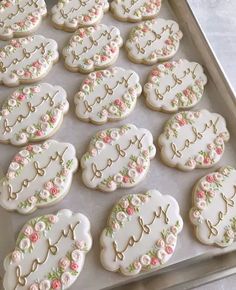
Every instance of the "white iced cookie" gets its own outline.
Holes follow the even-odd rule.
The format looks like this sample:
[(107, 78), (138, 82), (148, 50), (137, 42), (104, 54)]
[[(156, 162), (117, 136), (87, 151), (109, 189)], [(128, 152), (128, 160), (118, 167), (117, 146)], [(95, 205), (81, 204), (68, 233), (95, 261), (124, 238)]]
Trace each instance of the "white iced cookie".
[(130, 123), (119, 128), (112, 128), (98, 132), (97, 134), (93, 136), (90, 142), (88, 151), (83, 156), (81, 160), (82, 174), (82, 178), (84, 183), (87, 187), (99, 189), (103, 191), (110, 192), (115, 190), (120, 187), (127, 188), (132, 187), (139, 183), (146, 175), (150, 166), (150, 159), (154, 158), (156, 151), (151, 133), (147, 130), (142, 128), (138, 128)]
[(126, 48), (128, 52), (128, 56), (132, 62), (146, 64), (150, 65), (161, 61), (169, 59), (175, 55), (179, 47), (179, 43), (182, 37), (182, 33), (179, 29), (179, 25), (175, 21), (158, 18), (158, 19), (146, 21), (132, 28), (130, 33), (126, 42)]
[(56, 41), (46, 38), (41, 35), (33, 35), (35, 36), (30, 36), (16, 39), (12, 39), (7, 45), (0, 49), (0, 84), (2, 83), (8, 86), (17, 86), (21, 83), (31, 83), (39, 80), (46, 76), (51, 69), (53, 65), (59, 58), (58, 47)]
[(153, 69), (150, 74), (147, 82), (144, 87), (144, 94), (146, 98), (146, 102), (148, 106), (152, 109), (160, 111), (171, 112), (175, 112), (181, 109), (186, 109), (190, 108), (194, 106), (201, 100), (204, 91), (204, 87), (207, 82), (207, 78), (203, 71), (203, 69), (201, 65), (195, 62), (190, 62), (184, 59), (177, 61), (167, 62), (160, 64)]
[(188, 171), (198, 168), (209, 168), (216, 164), (221, 158), (224, 152), (225, 144), (229, 139), (229, 133), (226, 127), (225, 119), (221, 115), (204, 110), (199, 111), (185, 111), (175, 114), (165, 125), (163, 133), (159, 137), (158, 142), (161, 152), (161, 157), (164, 163), (171, 167), (176, 167), (181, 170)]
[(121, 198), (113, 208), (108, 220), (107, 226), (102, 232), (100, 240), (102, 249), (100, 257), (104, 268), (110, 271), (119, 271), (125, 275), (136, 275), (142, 271), (149, 271), (160, 267), (166, 263), (174, 253), (177, 241), (177, 236), (181, 231), (183, 226), (183, 222), (179, 212), (179, 207), (177, 201), (172, 197), (168, 195), (162, 195), (156, 190), (151, 190), (142, 194), (130, 194)]
[(136, 22), (149, 19), (155, 18), (158, 14), (160, 10), (161, 6), (161, 0), (113, 0), (111, 3), (111, 10), (115, 17), (119, 20), (123, 21)]
[(59, 86), (53, 86), (47, 83), (43, 83), (35, 86), (28, 86), (17, 89), (3, 104), (0, 114), (0, 142), (6, 143), (10, 143), (14, 145), (23, 145), (29, 142), (40, 141), (48, 138), (54, 134), (59, 128), (63, 120), (63, 116), (69, 110), (69, 103), (68, 103), (65, 90)]
[(69, 191), (72, 180), (72, 174), (77, 170), (78, 163), (74, 146), (68, 143), (61, 143), (54, 140), (49, 140), (39, 145), (29, 145), (21, 150), (17, 155), (15, 155), (9, 166), (7, 173), (2, 179), (0, 185), (0, 202), (1, 206), (10, 211), (14, 210), (20, 213), (25, 214), (33, 212), (38, 208), (48, 206), (59, 202)]
[(79, 92), (75, 95), (76, 113), (79, 119), (97, 124), (102, 124), (108, 121), (116, 121), (127, 117), (133, 110), (136, 104), (137, 99), (140, 95), (142, 91), (142, 88), (139, 82), (139, 77), (136, 72), (117, 67), (109, 69), (90, 73), (86, 79), (84, 80)]
[(85, 0), (87, 1), (81, 0), (58, 0), (58, 3), (51, 9), (52, 15), (52, 21), (55, 27), (61, 29), (68, 31), (75, 31), (77, 28), (98, 24), (102, 18), (104, 14), (109, 8), (109, 4), (107, 0)]
[(232, 244), (235, 240), (236, 226), (236, 171), (232, 166), (221, 167), (218, 171), (209, 174), (200, 179), (196, 184), (193, 191), (193, 206), (190, 211), (190, 219), (195, 227), (195, 232), (197, 237), (202, 243), (211, 245), (215, 244), (221, 247), (226, 247)]
[(13, 37), (20, 37), (28, 35), (36, 31), (40, 24), (43, 17), (47, 16), (47, 10), (46, 5), (44, 0), (4, 0), (0, 2), (0, 39), (5, 40), (9, 39)]
[(118, 57), (119, 53), (119, 48), (122, 46), (123, 42), (122, 38), (121, 38), (119, 29), (113, 26), (109, 26), (102, 24), (100, 24), (93, 27), (92, 26), (78, 29), (73, 35), (69, 41), (68, 45), (63, 49), (63, 55), (65, 59), (65, 66), (70, 70), (75, 72), (88, 73), (98, 69), (106, 68), (114, 63)]
[(28, 221), (23, 227), (19, 233), (14, 250), (6, 256), (4, 263), (5, 273), (3, 281), (3, 286), (5, 290), (26, 289), (32, 290), (67, 289), (76, 281), (83, 268), (87, 252), (92, 248), (92, 240), (90, 232), (90, 223), (87, 217), (79, 213), (72, 213), (69, 209), (64, 209), (55, 214), (50, 214), (34, 218)]

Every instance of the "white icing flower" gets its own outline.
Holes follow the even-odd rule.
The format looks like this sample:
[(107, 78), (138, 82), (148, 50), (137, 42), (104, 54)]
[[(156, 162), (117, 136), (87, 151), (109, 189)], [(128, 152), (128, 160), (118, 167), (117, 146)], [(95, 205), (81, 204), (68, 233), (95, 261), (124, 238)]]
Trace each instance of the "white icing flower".
[(33, 284), (29, 287), (29, 290), (39, 290), (39, 288), (38, 284), (35, 283)]
[(23, 93), (25, 94), (29, 94), (31, 92), (30, 88), (27, 87), (23, 89)]
[(127, 219), (127, 215), (123, 212), (121, 211), (117, 213), (116, 216), (117, 220), (121, 222), (123, 222)]
[(29, 126), (29, 128), (28, 126), (26, 130), (27, 132), (27, 133), (31, 134), (35, 133), (36, 130), (34, 126)]
[(16, 250), (14, 251), (13, 251), (11, 255), (11, 259), (12, 263), (18, 263), (21, 259), (22, 255), (20, 251)]
[(129, 177), (134, 178), (138, 175), (137, 174), (136, 170), (132, 169), (129, 169), (128, 174)]
[(165, 67), (165, 66), (161, 64), (156, 67), (161, 71), (164, 72), (166, 68)]
[(113, 179), (114, 179), (114, 181), (118, 183), (122, 182), (123, 178), (123, 176), (122, 175), (118, 173), (118, 174), (115, 175)]
[(181, 127), (180, 126), (177, 122), (175, 122), (171, 125), (172, 129), (177, 130)]
[(29, 156), (29, 151), (27, 150), (23, 150), (19, 152), (20, 155), (25, 158)]
[(119, 134), (118, 130), (113, 130), (112, 132), (111, 130), (110, 136), (113, 140), (117, 140), (119, 138)]
[(59, 187), (62, 187), (64, 183), (63, 179), (59, 177), (55, 177), (53, 182), (54, 182), (55, 185)]
[(23, 133), (20, 133), (19, 136), (19, 140), (23, 141), (21, 142), (26, 142), (27, 140), (27, 134)]
[(206, 201), (202, 199), (197, 202), (197, 207), (202, 210), (206, 208)]
[(16, 175), (14, 171), (9, 171), (7, 174), (7, 178), (11, 180), (12, 179), (14, 179)]
[(83, 250), (84, 249), (86, 245), (85, 241), (81, 240), (80, 241), (76, 241), (76, 246), (79, 250)]
[(201, 184), (201, 188), (206, 191), (208, 191), (210, 188), (210, 183), (209, 183), (206, 181), (202, 181)]
[(11, 162), (10, 166), (9, 166), (11, 170), (16, 171), (20, 168), (20, 165), (16, 162)]
[(45, 223), (42, 221), (40, 221), (36, 223), (35, 226), (35, 230), (39, 232), (42, 231), (44, 231), (46, 227)]
[(108, 110), (110, 110), (108, 111), (112, 114), (116, 114), (118, 111), (117, 107), (113, 105), (111, 105)]
[(122, 199), (122, 201), (120, 203), (121, 207), (125, 209), (128, 208), (129, 204), (129, 201), (126, 199)]
[(24, 228), (24, 233), (26, 236), (30, 236), (33, 232), (33, 228), (32, 227), (28, 225), (29, 226), (26, 226), (25, 230)]
[(139, 206), (141, 203), (141, 201), (139, 197), (137, 196), (133, 196), (131, 200), (132, 205), (137, 206)]
[(127, 101), (133, 100), (132, 99), (132, 98), (130, 94), (129, 93), (125, 93), (123, 96), (123, 99)]
[(215, 180), (218, 181), (218, 182), (223, 180), (224, 178), (222, 174), (220, 173), (216, 173), (213, 175)]
[(44, 190), (40, 191), (39, 195), (43, 200), (47, 200), (49, 198), (50, 194), (48, 190)]
[(200, 153), (195, 159), (197, 162), (201, 164), (203, 162), (204, 158)]
[(176, 242), (176, 238), (173, 234), (169, 234), (166, 238), (166, 243), (172, 245), (174, 245)]
[(209, 157), (212, 159), (214, 159), (216, 155), (216, 154), (215, 150), (211, 150), (209, 153)]
[(143, 266), (148, 266), (150, 264), (151, 260), (150, 256), (146, 255), (142, 255), (144, 256), (141, 256), (140, 261)]
[(145, 163), (145, 159), (142, 157), (138, 157), (137, 160), (137, 164), (140, 165), (144, 165)]
[(42, 151), (41, 147), (37, 145), (33, 145), (33, 152), (37, 154), (41, 152)]
[(220, 137), (217, 137), (214, 142), (215, 142), (215, 144), (219, 145), (223, 145), (224, 144), (224, 140)]
[(20, 243), (19, 245), (20, 249), (24, 251), (25, 250), (27, 250), (30, 246), (30, 242), (29, 238), (23, 238)]
[(78, 262), (81, 258), (81, 254), (79, 250), (75, 250), (71, 253), (71, 257), (73, 261)]
[(71, 276), (70, 272), (64, 272), (61, 276), (61, 281), (64, 286), (69, 286), (71, 282)]
[(98, 150), (100, 150), (104, 148), (105, 147), (105, 143), (101, 141), (96, 141), (95, 146)]
[(4, 108), (1, 112), (3, 116), (7, 116), (9, 114), (9, 110), (5, 109)]
[(227, 236), (231, 239), (235, 238), (234, 237), (234, 231), (232, 229), (228, 229), (226, 232)]
[(157, 256), (160, 261), (164, 260), (166, 256), (166, 251), (165, 253), (164, 249), (159, 249), (157, 252)]
[(40, 282), (39, 287), (40, 290), (50, 290), (51, 288), (51, 284), (49, 280), (44, 280)]
[(12, 99), (8, 100), (8, 105), (12, 107), (15, 107), (17, 103), (16, 100)]

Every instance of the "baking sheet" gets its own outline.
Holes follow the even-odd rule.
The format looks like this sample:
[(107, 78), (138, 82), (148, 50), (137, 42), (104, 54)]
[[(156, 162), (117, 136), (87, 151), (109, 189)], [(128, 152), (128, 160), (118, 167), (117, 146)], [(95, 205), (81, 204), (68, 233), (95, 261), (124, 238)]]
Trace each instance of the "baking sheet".
[[(86, 188), (82, 183), (80, 171), (74, 175), (73, 183), (70, 192), (63, 201), (52, 207), (39, 210), (30, 215), (26, 216), (8, 212), (0, 207), (0, 277), (4, 276), (2, 262), (7, 253), (13, 249), (18, 232), (26, 221), (36, 216), (58, 211), (62, 208), (69, 208), (74, 211), (79, 211), (90, 218), (94, 243), (92, 250), (88, 253), (84, 268), (79, 278), (70, 289), (79, 289), (94, 290), (107, 288), (131, 281), (136, 278), (125, 277), (117, 273), (108, 272), (102, 268), (99, 258), (100, 247), (99, 242), (99, 236), (106, 223), (107, 218), (114, 203), (122, 196), (129, 193), (136, 193), (145, 191), (149, 189), (156, 188), (164, 194), (169, 194), (176, 198), (179, 203), (181, 214), (185, 223), (184, 228), (178, 239), (176, 251), (171, 260), (166, 266), (175, 264), (187, 259), (192, 259), (199, 256), (209, 256), (226, 251), (213, 247), (204, 246), (196, 240), (188, 218), (188, 211), (191, 206), (191, 188), (198, 178), (214, 170), (220, 166), (228, 164), (234, 166), (236, 159), (234, 152), (235, 148), (235, 133), (232, 126), (228, 126), (231, 134), (231, 140), (226, 146), (226, 151), (219, 164), (208, 170), (197, 170), (187, 173), (170, 168), (161, 163), (158, 152), (156, 157), (151, 162), (151, 168), (145, 180), (134, 188), (118, 190), (112, 193), (103, 193)], [(132, 114), (126, 119), (116, 123), (108, 123), (102, 126), (98, 126), (79, 121), (75, 115), (73, 97), (78, 90), (81, 82), (85, 76), (78, 73), (71, 73), (64, 68), (63, 61), (61, 58), (46, 78), (41, 81), (61, 86), (67, 91), (71, 109), (65, 118), (60, 130), (53, 136), (55, 140), (71, 142), (76, 148), (79, 160), (86, 150), (91, 137), (97, 130), (119, 126), (126, 123), (131, 123), (148, 129), (152, 132), (155, 142), (162, 130), (163, 124), (171, 115), (153, 111), (147, 108), (143, 96), (140, 97)], [(211, 111), (217, 112), (225, 116), (227, 121), (233, 124), (233, 120), (225, 103), (224, 97), (219, 95), (215, 85), (209, 76), (205, 67), (208, 78), (208, 82), (203, 100), (194, 109), (206, 108)], [(60, 52), (72, 34), (53, 28), (48, 17), (43, 23), (37, 33), (55, 39), (58, 43)], [(126, 51), (122, 47), (116, 66), (134, 69), (139, 75), (143, 86), (152, 67), (132, 63), (128, 60)], [(190, 39), (185, 35), (181, 42), (179, 51), (173, 59), (185, 58), (202, 63), (201, 58)], [(5, 173), (12, 158), (19, 149), (10, 145), (0, 144), (0, 167)], [(124, 41), (133, 24), (118, 22), (108, 12), (103, 19), (102, 23), (116, 25), (120, 30)], [(159, 17), (176, 20), (183, 25), (182, 19), (177, 19), (166, 0), (163, 4)], [(16, 89), (0, 86), (0, 103)], [(57, 1), (47, 1), (49, 10)], [(231, 246), (227, 251), (234, 249), (236, 246)], [(148, 274), (142, 274), (138, 277), (143, 277)], [(0, 46), (6, 45), (1, 41)]]

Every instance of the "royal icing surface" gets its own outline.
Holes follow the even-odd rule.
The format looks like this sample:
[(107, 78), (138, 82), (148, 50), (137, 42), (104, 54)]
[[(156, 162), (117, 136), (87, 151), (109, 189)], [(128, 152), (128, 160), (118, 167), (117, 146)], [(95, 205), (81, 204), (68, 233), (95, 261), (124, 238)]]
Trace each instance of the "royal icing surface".
[(31, 36), (17, 39), (12, 39), (7, 45), (0, 49), (0, 83), (10, 86), (16, 86), (20, 83), (28, 83), (39, 80), (45, 76), (51, 69), (53, 64), (57, 61), (59, 56), (58, 51), (57, 42), (51, 39), (48, 39), (40, 35)]
[(155, 17), (156, 17), (160, 10), (161, 6), (161, 0), (113, 0), (111, 3), (111, 10), (116, 17), (120, 20), (125, 21), (135, 22), (143, 20), (151, 19)]
[(178, 24), (175, 21), (158, 18), (158, 19), (146, 21), (132, 28), (127, 41), (126, 46), (128, 53), (129, 58), (133, 61), (138, 63), (151, 64), (157, 63), (159, 61), (166, 60), (174, 56), (178, 49), (180, 41), (183, 35), (179, 28)]
[(86, 216), (79, 213), (73, 213), (69, 210), (64, 209), (55, 214), (46, 215), (34, 218), (28, 221), (23, 227), (18, 236), (14, 250), (6, 257), (4, 261), (5, 275), (3, 280), (4, 288), (8, 290), (21, 290), (25, 289), (34, 290), (67, 289), (76, 281), (82, 270), (87, 252), (91, 249), (92, 243), (92, 239), (90, 233), (90, 223)]
[(57, 4), (52, 8), (52, 20), (54, 24), (58, 27), (63, 28), (67, 30), (73, 31), (80, 27), (88, 26), (97, 24), (102, 18), (104, 13), (109, 9), (109, 4), (107, 0), (59, 0)]
[(108, 220), (107, 226), (103, 231), (100, 238), (102, 250), (101, 251), (101, 261), (105, 269), (112, 271), (119, 271), (125, 275), (135, 275), (142, 271), (149, 271), (158, 268), (167, 262), (174, 253), (177, 241), (177, 236), (181, 231), (183, 226), (183, 222), (179, 212), (179, 207), (175, 199), (168, 195), (162, 195), (156, 190), (151, 190), (143, 194), (130, 194), (120, 199), (113, 209)]
[(190, 216), (191, 222), (195, 225), (195, 229), (197, 237), (202, 243), (209, 244), (217, 244), (218, 246), (225, 247), (233, 243), (235, 239), (236, 227), (236, 171), (232, 166), (221, 167), (218, 171), (209, 174), (200, 179), (195, 186), (193, 193), (193, 206), (190, 212)]
[(174, 112), (179, 110), (177, 109), (187, 109), (192, 107), (196, 105), (201, 99), (203, 95), (204, 90), (204, 86), (207, 82), (207, 78), (203, 71), (203, 69), (201, 65), (195, 62), (190, 62), (184, 59), (178, 61), (166, 62), (155, 67), (151, 72), (149, 76), (148, 82), (144, 85), (144, 93), (146, 97), (147, 105), (156, 110), (162, 110), (168, 112)]
[(110, 192), (115, 190), (120, 187), (126, 188), (135, 186), (137, 184), (145, 177), (150, 166), (150, 159), (154, 158), (156, 151), (151, 133), (148, 130), (139, 128), (131, 124), (127, 124), (119, 128), (113, 128), (101, 131), (91, 138), (88, 151), (83, 156), (81, 160), (82, 174), (82, 178), (85, 185), (91, 188), (97, 188), (103, 191)]
[(65, 60), (65, 64), (68, 69), (74, 71), (79, 71), (85, 73), (91, 72), (97, 69), (105, 68), (109, 66), (115, 62), (118, 57), (119, 52), (119, 48), (122, 46), (123, 42), (122, 38), (121, 38), (119, 29), (113, 26), (109, 26), (102, 24), (100, 24), (93, 27), (81, 28), (76, 31), (71, 38), (68, 45), (63, 49), (63, 53)]
[(142, 88), (139, 82), (139, 76), (132, 70), (126, 70), (122, 68), (116, 67), (109, 69), (90, 73), (83, 83), (79, 92), (75, 95), (76, 113), (79, 119), (93, 122), (97, 124), (102, 124), (110, 120), (113, 121), (125, 118), (129, 115), (134, 108), (138, 97), (141, 94)]
[(2, 109), (0, 112), (0, 142), (8, 142), (14, 145), (23, 145), (29, 142), (36, 141), (40, 141), (49, 137), (59, 128), (63, 119), (63, 115), (69, 110), (69, 104), (67, 100), (65, 90), (59, 86), (53, 86), (47, 83), (43, 83), (36, 86), (29, 86), (18, 88), (3, 104)]
[(2, 179), (0, 185), (0, 204), (8, 210), (15, 210), (23, 214), (29, 213), (40, 207), (43, 207), (51, 205), (61, 200), (68, 193), (72, 180), (73, 173), (77, 169), (78, 163), (76, 156), (75, 148), (70, 143), (61, 143), (54, 140), (49, 140), (39, 145), (29, 145), (21, 150), (13, 159), (6, 174)]
[(9, 39), (13, 37), (24, 36), (29, 34), (33, 32), (37, 29), (40, 24), (43, 17), (47, 15), (47, 10), (46, 5), (44, 0), (4, 0), (0, 2), (0, 39), (4, 40)]
[(158, 141), (161, 149), (161, 156), (164, 162), (169, 166), (178, 168), (182, 170), (192, 170), (196, 168), (209, 168), (218, 162), (224, 153), (225, 144), (229, 139), (229, 135), (224, 118), (220, 114), (212, 113), (206, 110), (202, 110), (200, 111), (185, 111), (175, 114), (166, 124), (163, 132), (160, 136)]

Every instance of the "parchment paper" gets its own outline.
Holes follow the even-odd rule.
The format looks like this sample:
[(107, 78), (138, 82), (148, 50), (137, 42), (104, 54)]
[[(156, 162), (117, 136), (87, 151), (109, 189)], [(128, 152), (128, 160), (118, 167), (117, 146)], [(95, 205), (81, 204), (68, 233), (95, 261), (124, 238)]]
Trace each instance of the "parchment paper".
[[(191, 206), (191, 189), (197, 179), (223, 165), (228, 164), (234, 166), (236, 160), (234, 139), (236, 133), (231, 131), (233, 126), (229, 126), (232, 140), (226, 145), (226, 151), (220, 162), (214, 167), (208, 170), (197, 170), (187, 173), (175, 170), (164, 165), (160, 160), (158, 150), (156, 156), (151, 162), (151, 168), (144, 181), (134, 188), (118, 190), (112, 193), (104, 193), (86, 188), (82, 183), (80, 170), (74, 175), (72, 187), (65, 199), (54, 206), (38, 210), (31, 215), (25, 216), (9, 212), (0, 207), (0, 276), (3, 277), (4, 272), (2, 263), (4, 258), (14, 247), (16, 238), (21, 227), (31, 218), (45, 214), (55, 212), (63, 208), (68, 208), (76, 212), (80, 212), (86, 215), (91, 221), (93, 244), (92, 250), (88, 253), (83, 270), (77, 281), (71, 288), (89, 290), (105, 289), (136, 279), (122, 276), (121, 274), (108, 272), (102, 268), (99, 257), (100, 248), (99, 241), (100, 234), (105, 225), (113, 204), (126, 194), (142, 192), (155, 188), (164, 194), (169, 194), (176, 198), (179, 203), (181, 212), (184, 222), (184, 228), (178, 239), (176, 251), (167, 266), (189, 259), (199, 256), (209, 256), (226, 251), (215, 247), (204, 246), (197, 241), (194, 235), (193, 229), (189, 222), (188, 213)], [(97, 130), (119, 126), (126, 123), (131, 123), (149, 129), (152, 133), (156, 142), (165, 122), (171, 115), (153, 111), (147, 108), (143, 96), (140, 97), (132, 114), (126, 119), (116, 123), (108, 123), (102, 126), (98, 126), (79, 121), (75, 115), (73, 97), (78, 90), (81, 82), (85, 76), (78, 73), (72, 73), (66, 70), (62, 58), (42, 81), (61, 86), (67, 91), (70, 104), (70, 110), (57, 134), (53, 138), (59, 141), (71, 142), (76, 148), (79, 160), (85, 151), (91, 138)], [(224, 102), (224, 98), (218, 94), (214, 84), (208, 74), (208, 82), (203, 100), (194, 109), (206, 108), (212, 111), (221, 113), (229, 123), (231, 117)], [(72, 34), (54, 29), (48, 17), (42, 24), (40, 28), (36, 33), (55, 39), (58, 43), (60, 52)], [(134, 64), (128, 60), (126, 51), (122, 47), (118, 60), (115, 65), (135, 70), (139, 75), (143, 86), (151, 69), (149, 66)], [(179, 51), (173, 59), (185, 58), (201, 63), (201, 59), (190, 39), (185, 36), (181, 42)], [(0, 167), (5, 173), (12, 158), (20, 149), (12, 146), (0, 144)], [(103, 19), (102, 23), (116, 25), (120, 30), (125, 42), (129, 31), (134, 24), (117, 22), (108, 11)], [(177, 20), (167, 1), (164, 1), (159, 17)], [(0, 103), (16, 89), (0, 86)], [(57, 1), (47, 1), (49, 10)], [(236, 246), (232, 246), (226, 250), (232, 250)], [(0, 46), (7, 44), (1, 41)], [(147, 275), (142, 273), (141, 277)]]

